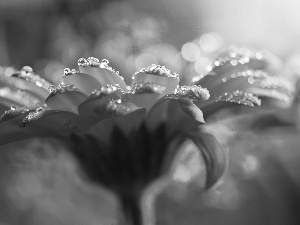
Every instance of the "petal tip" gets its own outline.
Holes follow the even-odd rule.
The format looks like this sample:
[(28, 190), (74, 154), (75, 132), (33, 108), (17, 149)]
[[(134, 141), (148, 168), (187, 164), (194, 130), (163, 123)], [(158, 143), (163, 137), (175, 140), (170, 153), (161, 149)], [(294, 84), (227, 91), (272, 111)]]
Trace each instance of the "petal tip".
[(261, 104), (261, 100), (257, 97), (254, 95), (250, 93), (247, 93), (237, 90), (231, 93), (227, 93), (227, 92), (222, 95), (217, 97), (216, 100), (216, 102), (223, 101), (235, 103), (241, 104), (254, 107), (256, 106), (260, 106)]
[(200, 86), (201, 85), (196, 85), (188, 86), (184, 85), (176, 88), (173, 94), (168, 95), (169, 98), (181, 99), (186, 100), (196, 101), (203, 100), (207, 100), (210, 98), (210, 94), (208, 90), (207, 89)]
[(133, 77), (137, 76), (142, 73), (145, 73), (153, 75), (157, 75), (170, 78), (179, 79), (179, 75), (177, 73), (173, 72), (172, 72), (164, 66), (156, 65), (157, 64), (153, 64), (145, 68), (144, 68), (139, 71), (135, 73)]

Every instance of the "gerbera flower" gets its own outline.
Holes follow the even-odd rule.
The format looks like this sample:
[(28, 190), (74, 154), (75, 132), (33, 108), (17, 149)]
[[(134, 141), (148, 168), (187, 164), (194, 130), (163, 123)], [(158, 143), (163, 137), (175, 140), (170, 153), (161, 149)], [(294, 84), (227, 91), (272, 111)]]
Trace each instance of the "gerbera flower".
[(246, 55), (232, 54), (222, 59), (214, 61), (214, 67), (208, 75), (189, 86), (185, 85), (179, 86), (179, 75), (170, 71), (163, 66), (153, 65), (143, 69), (133, 75), (131, 86), (127, 86), (119, 73), (110, 67), (107, 59), (101, 61), (92, 57), (78, 60), (79, 70), (65, 68), (61, 84), (55, 86), (36, 75), (30, 67), (26, 67), (9, 77), (2, 74), (0, 80), (2, 85), (0, 92), (2, 110), (6, 110), (1, 118), (0, 129), (0, 145), (10, 144), (14, 142), (35, 138), (55, 138), (62, 141), (79, 161), (83, 169), (89, 177), (100, 185), (115, 193), (119, 199), (124, 211), (125, 219), (122, 224), (149, 224), (154, 223), (142, 218), (149, 218), (149, 202), (144, 202), (147, 206), (140, 203), (144, 199), (144, 193), (158, 180), (168, 174), (173, 160), (177, 154), (183, 141), (188, 138), (192, 140), (199, 149), (205, 162), (207, 178), (205, 188), (211, 188), (215, 186), (226, 170), (227, 160), (226, 154), (221, 143), (211, 134), (205, 131), (205, 119), (222, 108), (234, 105), (252, 107), (262, 105), (259, 96), (263, 96), (263, 101), (273, 102), (283, 104), (289, 104), (291, 94), (289, 85), (277, 78), (271, 78), (263, 69), (265, 60)]

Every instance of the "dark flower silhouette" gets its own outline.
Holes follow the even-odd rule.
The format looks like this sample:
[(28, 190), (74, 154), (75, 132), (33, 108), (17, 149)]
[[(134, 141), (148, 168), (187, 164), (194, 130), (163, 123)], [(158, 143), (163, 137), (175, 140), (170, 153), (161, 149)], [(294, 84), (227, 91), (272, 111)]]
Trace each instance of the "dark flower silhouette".
[(92, 57), (78, 60), (79, 71), (66, 68), (60, 84), (55, 86), (36, 75), (30, 67), (25, 67), (20, 71), (15, 71), (8, 77), (3, 73), (0, 78), (1, 86), (0, 94), (2, 115), (0, 126), (0, 146), (34, 138), (55, 138), (62, 141), (79, 161), (83, 169), (92, 180), (116, 194), (119, 198), (124, 214), (123, 224), (150, 224), (154, 222), (144, 218), (151, 218), (149, 204), (145, 203), (140, 206), (144, 194), (151, 185), (168, 173), (183, 141), (190, 138), (199, 149), (205, 162), (207, 178), (205, 188), (211, 188), (215, 186), (226, 170), (227, 157), (222, 144), (211, 134), (205, 130), (205, 120), (218, 111), (227, 107), (239, 106), (238, 108), (261, 106), (261, 100), (271, 107), (289, 105), (292, 97), (291, 88), (288, 83), (267, 74), (268, 65), (266, 60), (250, 55), (230, 53), (230, 55), (216, 60), (211, 72), (191, 85), (179, 85), (179, 76), (162, 66), (152, 65), (134, 74), (131, 86), (127, 86), (118, 72), (110, 67), (107, 59), (101, 61)]

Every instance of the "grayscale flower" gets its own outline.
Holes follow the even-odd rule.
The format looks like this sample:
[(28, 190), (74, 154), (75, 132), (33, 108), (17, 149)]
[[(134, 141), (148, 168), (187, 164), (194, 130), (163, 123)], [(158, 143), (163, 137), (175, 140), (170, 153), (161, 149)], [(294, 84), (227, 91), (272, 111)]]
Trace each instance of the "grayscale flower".
[(11, 77), (3, 70), (0, 80), (0, 103), (3, 114), (0, 125), (0, 146), (34, 138), (54, 138), (62, 141), (79, 161), (83, 170), (94, 182), (111, 191), (119, 198), (125, 217), (123, 224), (150, 224), (154, 222), (145, 221), (148, 206), (140, 206), (145, 190), (168, 173), (182, 143), (187, 139), (191, 139), (198, 148), (204, 159), (207, 178), (205, 188), (209, 189), (216, 185), (226, 170), (227, 156), (222, 144), (211, 134), (205, 130), (205, 120), (218, 111), (228, 107), (249, 108), (261, 105), (261, 99), (270, 107), (280, 107), (291, 104), (292, 90), (288, 83), (275, 77), (270, 77), (265, 70), (266, 60), (253, 56), (230, 53), (230, 55), (216, 60), (210, 73), (192, 84), (179, 86), (179, 75), (162, 66), (152, 64), (133, 75), (131, 85), (127, 86), (119, 73), (110, 67), (107, 59), (101, 61), (92, 57), (78, 60), (79, 71), (66, 68), (60, 84), (55, 86), (36, 75), (30, 67), (25, 67), (20, 71), (13, 71)]

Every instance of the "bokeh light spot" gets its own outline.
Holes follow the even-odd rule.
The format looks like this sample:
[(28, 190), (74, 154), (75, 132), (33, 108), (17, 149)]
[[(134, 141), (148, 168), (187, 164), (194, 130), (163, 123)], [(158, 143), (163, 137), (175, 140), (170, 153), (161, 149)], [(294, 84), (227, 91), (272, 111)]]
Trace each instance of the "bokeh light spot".
[(214, 33), (206, 33), (201, 36), (199, 40), (199, 44), (202, 50), (209, 53), (213, 52), (217, 50), (221, 47), (222, 43), (222, 39), (221, 38), (218, 34)]
[(190, 42), (183, 44), (181, 51), (182, 56), (186, 61), (193, 62), (197, 60), (200, 56), (201, 54), (199, 46), (197, 44)]

